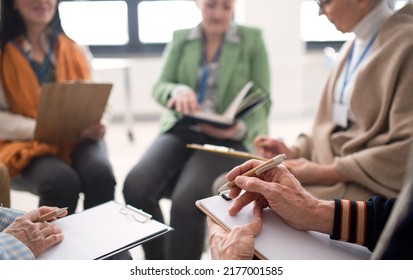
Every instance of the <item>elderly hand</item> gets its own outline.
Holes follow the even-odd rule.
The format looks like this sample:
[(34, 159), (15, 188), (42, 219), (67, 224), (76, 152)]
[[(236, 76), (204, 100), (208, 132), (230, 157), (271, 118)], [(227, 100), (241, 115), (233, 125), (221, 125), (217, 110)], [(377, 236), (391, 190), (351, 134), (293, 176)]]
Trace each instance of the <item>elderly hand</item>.
[[(35, 222), (40, 216), (57, 209), (56, 207), (51, 207), (43, 206), (36, 210), (33, 210), (24, 215), (19, 217), (2, 232), (4, 232), (18, 239), (30, 249), (34, 256), (38, 256), (49, 248), (62, 241), (63, 237), (62, 230), (54, 225), (47, 222)], [(59, 217), (67, 215), (67, 211), (59, 215)]]
[(83, 138), (92, 139), (90, 140), (98, 141), (102, 139), (103, 139), (106, 130), (104, 125), (101, 123), (95, 123), (90, 126), (82, 131), (81, 136)]
[(167, 103), (167, 107), (171, 109), (173, 108), (178, 112), (183, 113), (181, 114), (187, 115), (191, 114), (197, 111), (199, 111), (199, 106), (196, 93), (192, 91), (188, 90), (185, 90), (176, 95), (171, 97), (168, 101)]
[(267, 136), (262, 135), (256, 137), (253, 144), (255, 149), (256, 153), (266, 158), (272, 158), (279, 154), (285, 154), (289, 160), (297, 157), (297, 153), (296, 149), (291, 149), (286, 146), (283, 142), (279, 140), (273, 139)]
[[(276, 168), (268, 170), (258, 177), (254, 177), (238, 176), (259, 165), (263, 161), (254, 160), (250, 160), (245, 163), (232, 169), (226, 176), (227, 180), (235, 179), (237, 186), (231, 189), (229, 196), (237, 199), (229, 210), (230, 215), (235, 215), (245, 206), (255, 200), (261, 201), (264, 206), (268, 206), (276, 212), (287, 224), (296, 229), (301, 230), (315, 230), (326, 233), (331, 234), (333, 226), (334, 208), (334, 202), (319, 200), (311, 195), (302, 187), (300, 183), (288, 170), (285, 166), (281, 165)], [(243, 188), (246, 192), (237, 198)]]
[(257, 202), (253, 210), (254, 218), (250, 223), (243, 225), (234, 227), (230, 232), (225, 231), (223, 228), (214, 222), (208, 217), (207, 221), (209, 233), (209, 242), (211, 251), (212, 259), (239, 260), (243, 259), (245, 260), (252, 259), (255, 251), (254, 238), (261, 230), (263, 219), (262, 203)]
[(346, 180), (348, 179), (341, 174), (331, 165), (323, 165), (315, 163), (304, 158), (289, 160), (284, 162), (285, 165), (294, 176), (303, 184), (335, 185), (336, 183), (348, 181)]

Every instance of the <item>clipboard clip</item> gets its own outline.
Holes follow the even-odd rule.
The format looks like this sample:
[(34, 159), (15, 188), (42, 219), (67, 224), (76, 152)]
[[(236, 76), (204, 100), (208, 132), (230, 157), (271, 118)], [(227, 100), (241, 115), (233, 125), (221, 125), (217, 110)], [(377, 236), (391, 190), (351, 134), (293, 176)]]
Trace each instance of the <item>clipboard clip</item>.
[(130, 205), (125, 205), (127, 206), (124, 206), (120, 209), (120, 213), (126, 216), (130, 216), (131, 217), (137, 221), (141, 223), (144, 223), (152, 219), (152, 215), (149, 214), (140, 209), (134, 207)]

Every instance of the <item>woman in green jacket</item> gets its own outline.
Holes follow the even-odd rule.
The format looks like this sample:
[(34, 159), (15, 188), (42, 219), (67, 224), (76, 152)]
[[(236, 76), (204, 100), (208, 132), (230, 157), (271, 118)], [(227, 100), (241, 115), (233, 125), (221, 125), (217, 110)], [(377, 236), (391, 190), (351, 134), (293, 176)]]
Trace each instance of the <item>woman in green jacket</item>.
[[(159, 200), (164, 197), (169, 197), (172, 201), (170, 217), (170, 224), (175, 230), (164, 238), (159, 238), (144, 245), (145, 259), (199, 259), (202, 255), (205, 227), (204, 215), (194, 206), (196, 200), (211, 195), (211, 185), (217, 176), (241, 163), (240, 159), (231, 158), (186, 148), (187, 143), (220, 145), (239, 150), (247, 150), (256, 136), (267, 133), (268, 125), (267, 121), (271, 102), (269, 101), (270, 81), (268, 58), (261, 33), (258, 29), (234, 24), (232, 19), (235, 0), (195, 0), (202, 14), (201, 24), (192, 29), (175, 31), (172, 40), (164, 51), (164, 66), (160, 76), (153, 90), (153, 96), (159, 104), (166, 107), (161, 119), (161, 133), (126, 178), (123, 191), (126, 202), (152, 214), (158, 221), (163, 221)], [(187, 115), (199, 111), (206, 111), (222, 114), (238, 93), (250, 81), (254, 82), (251, 91), (259, 91), (268, 97), (267, 101), (239, 119), (231, 126), (224, 128), (204, 123), (189, 123), (185, 121)]]

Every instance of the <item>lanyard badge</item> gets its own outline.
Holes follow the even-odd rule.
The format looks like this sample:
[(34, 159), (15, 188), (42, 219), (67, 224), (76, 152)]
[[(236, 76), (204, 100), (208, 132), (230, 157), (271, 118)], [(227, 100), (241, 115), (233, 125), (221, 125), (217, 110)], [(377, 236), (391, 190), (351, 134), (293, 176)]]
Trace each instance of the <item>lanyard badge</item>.
[(343, 99), (346, 88), (350, 79), (363, 60), (370, 49), (377, 35), (377, 33), (372, 36), (372, 37), (353, 68), (350, 72), (351, 61), (353, 57), (354, 47), (354, 43), (346, 62), (346, 69), (344, 75), (343, 84), (338, 102), (334, 102), (333, 111), (333, 121), (338, 125), (346, 129), (348, 125), (348, 118), (349, 108), (348, 104), (344, 104)]
[[(202, 70), (198, 88), (198, 100), (199, 104), (201, 104), (203, 100), (206, 91), (208, 78), (209, 74), (209, 70), (205, 48), (203, 49), (202, 58)], [(212, 59), (211, 63), (216, 62), (217, 62), (220, 56), (222, 48), (222, 44), (216, 51)]]

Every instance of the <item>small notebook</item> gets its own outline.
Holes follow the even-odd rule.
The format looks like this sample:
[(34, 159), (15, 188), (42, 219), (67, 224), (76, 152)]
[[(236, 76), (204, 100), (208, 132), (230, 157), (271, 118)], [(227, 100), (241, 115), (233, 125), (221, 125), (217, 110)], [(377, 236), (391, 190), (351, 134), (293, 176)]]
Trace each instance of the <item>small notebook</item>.
[(83, 82), (76, 82), (54, 83), (47, 83), (43, 85), (36, 123), (35, 134), (35, 139), (48, 143), (55, 144), (71, 144), (77, 142), (80, 138), (81, 132), (92, 124), (100, 122), (104, 111), (112, 88), (112, 84), (106, 84)]
[(64, 240), (60, 243), (54, 246), (39, 256), (39, 260), (83, 260), (104, 259), (135, 247), (169, 232), (172, 228), (164, 224), (152, 219), (150, 215), (138, 209), (131, 207), (126, 207), (114, 201), (111, 201), (95, 207), (59, 219), (51, 223), (62, 228), (64, 236)]
[(253, 81), (249, 81), (251, 82), (246, 83), (233, 100), (222, 115), (210, 112), (200, 111), (190, 115), (184, 116), (183, 121), (189, 123), (207, 123), (219, 127), (230, 127), (235, 123), (236, 119), (245, 116), (250, 113), (260, 105), (263, 104), (269, 100), (268, 95), (264, 94), (260, 89), (250, 92), (253, 85)]
[[(264, 210), (264, 222), (262, 230), (259, 235), (255, 238), (255, 256), (262, 259), (300, 260), (308, 259), (321, 260), (337, 260), (370, 259), (371, 253), (367, 248), (354, 244), (347, 243), (330, 239), (328, 235), (316, 232), (307, 232), (295, 230), (284, 223), (278, 215), (268, 208)], [(239, 213), (235, 216), (229, 216), (228, 209), (234, 201), (225, 199), (222, 196), (218, 195), (196, 201), (196, 206), (205, 214), (210, 217), (228, 231), (236, 225), (243, 225), (253, 220), (252, 203), (247, 206)]]

